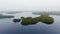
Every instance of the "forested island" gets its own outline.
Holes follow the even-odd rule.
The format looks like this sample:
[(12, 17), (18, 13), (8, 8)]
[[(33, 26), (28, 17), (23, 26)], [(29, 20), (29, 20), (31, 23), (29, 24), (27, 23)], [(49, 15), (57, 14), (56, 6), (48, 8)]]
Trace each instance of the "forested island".
[(21, 17), (21, 19), (13, 19), (14, 22), (20, 22), (21, 20), (21, 24), (24, 25), (35, 24), (39, 22), (41, 22), (47, 24), (53, 24), (54, 20), (54, 19), (47, 14), (43, 14), (35, 18), (29, 17), (23, 18), (25, 17)]

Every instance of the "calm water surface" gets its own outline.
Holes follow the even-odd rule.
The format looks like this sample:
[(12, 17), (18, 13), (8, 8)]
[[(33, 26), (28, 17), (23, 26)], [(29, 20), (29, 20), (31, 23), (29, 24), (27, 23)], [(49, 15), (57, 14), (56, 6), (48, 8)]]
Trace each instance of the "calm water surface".
[[(15, 23), (13, 22), (13, 18), (9, 18), (11, 19), (8, 18), (4, 19), (0, 19), (0, 34), (60, 34), (60, 16), (51, 15), (51, 17), (55, 18), (54, 19), (54, 23), (52, 24), (47, 24), (40, 22), (36, 24), (28, 25), (23, 25), (19, 22)], [(24, 12), (22, 13), (14, 14), (15, 17), (14, 18), (20, 18), (21, 16), (28, 17), (29, 16), (30, 18), (30, 16), (34, 18), (35, 17), (40, 16), (38, 15), (33, 15), (32, 12)]]

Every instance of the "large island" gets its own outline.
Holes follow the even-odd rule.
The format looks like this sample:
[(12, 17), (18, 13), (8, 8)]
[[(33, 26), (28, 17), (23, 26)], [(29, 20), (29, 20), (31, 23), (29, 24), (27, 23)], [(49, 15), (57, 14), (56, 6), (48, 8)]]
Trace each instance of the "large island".
[(41, 22), (47, 24), (53, 24), (54, 20), (53, 18), (46, 14), (43, 15), (43, 14), (35, 18), (29, 17), (25, 17), (27, 18), (21, 17), (20, 21), (19, 19), (13, 19), (14, 22), (20, 22), (21, 20), (21, 24), (24, 25), (35, 24), (39, 22)]

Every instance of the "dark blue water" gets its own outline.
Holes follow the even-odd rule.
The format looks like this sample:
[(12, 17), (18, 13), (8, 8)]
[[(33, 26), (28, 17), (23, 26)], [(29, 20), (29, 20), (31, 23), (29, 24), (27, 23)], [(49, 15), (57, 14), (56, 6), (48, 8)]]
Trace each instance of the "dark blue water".
[[(50, 16), (54, 18), (54, 23), (52, 24), (47, 24), (40, 22), (36, 24), (28, 25), (22, 25), (20, 22), (14, 23), (12, 18), (8, 19), (10, 18), (2, 19), (0, 19), (0, 34), (60, 34), (60, 16), (51, 15), (53, 16)], [(24, 15), (28, 16), (30, 15), (26, 15), (27, 13)], [(17, 17), (20, 15), (19, 13)], [(23, 12), (23, 14), (24, 14), (24, 13)], [(28, 14), (29, 14), (29, 13), (28, 12)], [(22, 14), (21, 13), (21, 15), (22, 15)]]

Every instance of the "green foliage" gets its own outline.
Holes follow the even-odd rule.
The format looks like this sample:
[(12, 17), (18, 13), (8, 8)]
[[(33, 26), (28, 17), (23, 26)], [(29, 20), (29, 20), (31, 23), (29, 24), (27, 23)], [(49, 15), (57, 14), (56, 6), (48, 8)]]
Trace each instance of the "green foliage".
[(21, 24), (26, 25), (31, 24), (35, 24), (39, 22), (42, 22), (47, 24), (51, 24), (55, 21), (54, 20), (53, 18), (48, 16), (49, 15), (44, 16), (46, 15), (42, 16), (44, 15), (34, 18), (31, 17), (23, 18)]
[(48, 24), (52, 24), (54, 21), (55, 20), (51, 17), (45, 17), (41, 19), (41, 22)]
[(29, 17), (22, 19), (22, 23), (20, 24), (26, 25), (30, 24), (34, 24), (38, 22), (34, 19), (35, 18)]
[[(22, 22), (20, 23), (23, 25), (35, 24), (39, 22), (42, 22), (46, 24), (52, 24), (54, 21), (55, 20), (51, 17), (48, 16), (50, 15), (44, 14), (40, 16), (35, 18), (29, 17), (23, 18), (25, 17), (21, 17)], [(14, 22), (20, 22), (20, 19), (13, 19)]]

